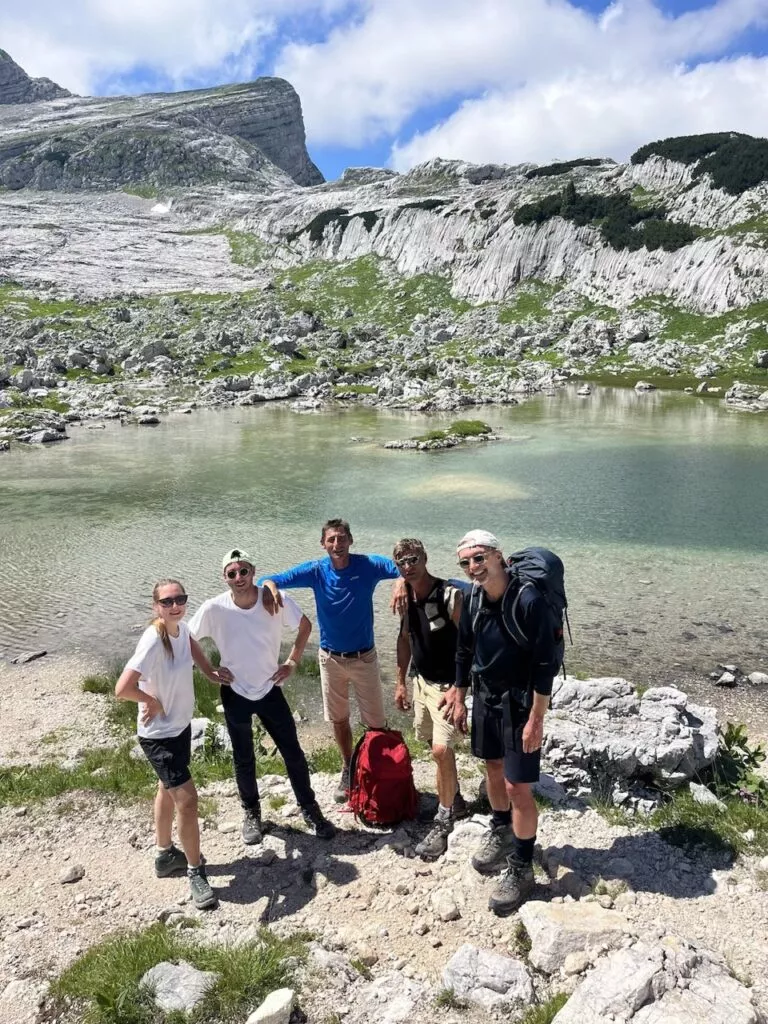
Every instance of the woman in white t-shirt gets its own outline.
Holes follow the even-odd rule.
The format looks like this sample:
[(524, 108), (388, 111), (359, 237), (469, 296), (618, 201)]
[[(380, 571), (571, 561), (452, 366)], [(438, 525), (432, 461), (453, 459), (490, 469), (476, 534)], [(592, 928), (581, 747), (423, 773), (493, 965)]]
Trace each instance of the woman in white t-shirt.
[[(200, 848), (197, 793), (189, 769), (191, 758), (191, 721), (194, 709), (193, 663), (214, 683), (229, 685), (233, 675), (225, 668), (214, 669), (183, 621), (188, 598), (182, 583), (166, 578), (153, 587), (153, 610), (156, 617), (142, 635), (116, 686), (116, 698), (138, 702), (137, 732), (140, 745), (160, 780), (154, 804), (156, 840), (155, 872), (158, 877), (166, 877), (181, 870), (187, 871), (194, 905), (200, 909), (214, 907), (217, 900), (207, 880)], [(183, 853), (171, 843), (174, 809), (177, 813), (177, 825)]]

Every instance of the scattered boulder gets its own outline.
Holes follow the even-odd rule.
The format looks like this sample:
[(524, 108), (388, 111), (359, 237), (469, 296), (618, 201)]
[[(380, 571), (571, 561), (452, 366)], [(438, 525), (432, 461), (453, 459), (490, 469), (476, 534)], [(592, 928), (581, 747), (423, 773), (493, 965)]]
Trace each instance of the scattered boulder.
[(247, 1019), (246, 1024), (289, 1024), (296, 1000), (294, 989), (283, 988), (271, 992), (261, 1004)]
[(445, 988), (450, 989), (458, 996), (478, 1005), (489, 1011), (496, 1009), (508, 1009), (528, 1004), (533, 1000), (534, 992), (529, 972), (521, 961), (464, 943), (449, 960), (443, 972), (442, 979)]
[(526, 929), (531, 940), (530, 963), (535, 967), (549, 974), (555, 973), (569, 953), (583, 952), (589, 955), (620, 946), (631, 930), (627, 919), (617, 911), (603, 908), (597, 902), (548, 903), (537, 901), (528, 901), (520, 908), (519, 917)]

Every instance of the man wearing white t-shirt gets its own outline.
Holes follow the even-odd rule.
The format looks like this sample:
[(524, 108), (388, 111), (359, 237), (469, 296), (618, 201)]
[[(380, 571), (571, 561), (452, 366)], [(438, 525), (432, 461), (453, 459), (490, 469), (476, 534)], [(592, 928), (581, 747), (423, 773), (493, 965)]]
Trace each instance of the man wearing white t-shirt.
[[(251, 717), (256, 714), (283, 757), (291, 784), (305, 821), (319, 838), (331, 839), (336, 829), (322, 814), (311, 786), (307, 761), (299, 742), (293, 715), (281, 688), (300, 660), (311, 630), (311, 623), (292, 599), (282, 594), (283, 606), (270, 615), (261, 599), (261, 591), (254, 583), (254, 561), (244, 550), (235, 548), (226, 553), (222, 563), (227, 592), (204, 602), (190, 621), (190, 630), (196, 638), (210, 637), (233, 676), (232, 685), (220, 688), (225, 718), (232, 745), (236, 781), (244, 814), (242, 833), (244, 842), (249, 845), (261, 842), (263, 836)], [(296, 639), (288, 659), (282, 665), (278, 663), (283, 626), (297, 629)]]

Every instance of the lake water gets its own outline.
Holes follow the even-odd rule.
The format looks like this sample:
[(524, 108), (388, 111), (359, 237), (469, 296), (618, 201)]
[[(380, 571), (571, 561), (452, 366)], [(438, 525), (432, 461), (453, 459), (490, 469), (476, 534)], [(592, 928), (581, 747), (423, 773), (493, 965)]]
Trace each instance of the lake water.
[[(768, 526), (768, 419), (726, 410), (720, 403), (684, 395), (605, 389), (581, 399), (571, 391), (509, 408), (483, 408), (478, 413), (509, 440), (430, 454), (384, 450), (379, 443), (448, 424), (451, 419), (363, 409), (300, 415), (276, 405), (171, 417), (155, 429), (107, 424), (104, 430), (72, 426), (71, 439), (55, 446), (0, 455), (0, 655), (43, 646), (51, 651), (91, 650), (120, 655), (133, 647), (136, 626), (145, 622), (153, 580), (168, 574), (182, 579), (190, 592), (192, 607), (221, 588), (220, 555), (235, 544), (250, 550), (266, 573), (321, 554), (318, 529), (325, 518), (339, 515), (351, 520), (357, 551), (388, 553), (401, 535), (424, 539), (433, 571), (456, 576), (455, 543), (469, 527), (494, 530), (509, 551), (534, 542), (554, 548), (565, 560), (575, 646), (567, 651), (568, 668), (623, 674), (637, 682), (702, 680), (721, 661), (737, 661), (746, 672), (768, 665)], [(384, 659), (393, 659), (395, 626), (386, 608), (389, 584), (379, 586), (377, 636)], [(304, 609), (313, 613), (310, 595), (297, 592)]]

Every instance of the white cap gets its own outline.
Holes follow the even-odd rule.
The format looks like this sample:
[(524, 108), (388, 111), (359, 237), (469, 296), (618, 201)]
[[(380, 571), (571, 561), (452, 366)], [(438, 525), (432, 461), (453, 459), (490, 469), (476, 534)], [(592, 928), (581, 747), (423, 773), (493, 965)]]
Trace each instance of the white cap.
[(501, 551), (501, 545), (497, 538), (491, 533), (485, 530), (471, 530), (462, 538), (457, 546), (457, 553), (464, 549), (479, 546)]
[(222, 559), (222, 567), (225, 571), (227, 566), (235, 562), (243, 562), (255, 566), (254, 560), (244, 549), (238, 548), (234, 548), (227, 552)]

